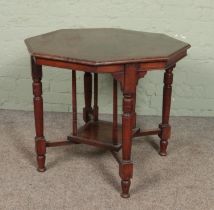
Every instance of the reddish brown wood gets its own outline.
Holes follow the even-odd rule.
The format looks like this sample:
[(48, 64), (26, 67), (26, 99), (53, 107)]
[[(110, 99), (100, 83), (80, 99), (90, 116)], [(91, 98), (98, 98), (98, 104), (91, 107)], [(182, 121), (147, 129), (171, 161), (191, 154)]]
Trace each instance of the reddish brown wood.
[(31, 64), (32, 74), (33, 84), (33, 88), (34, 100), (33, 98), (34, 104), (34, 109), (35, 125), (36, 135), (35, 139), (35, 143), (37, 155), (38, 171), (40, 172), (44, 172), (45, 170), (45, 162), (46, 144), (45, 139), (43, 131), (43, 107), (42, 88), (42, 81), (41, 83), (42, 75), (42, 66), (38, 65), (36, 65), (33, 58), (31, 56)]
[[(90, 121), (88, 122), (84, 125), (79, 128), (77, 133), (79, 137), (82, 137), (95, 140), (100, 141), (107, 143), (112, 143), (112, 135), (113, 123), (111, 122), (100, 120), (98, 121)], [(122, 142), (122, 125), (120, 124), (118, 124), (118, 139), (117, 137), (118, 144), (121, 144)], [(135, 136), (138, 131), (139, 133), (139, 129), (132, 129), (132, 136)]]
[(72, 122), (73, 126), (73, 135), (76, 136), (77, 134), (77, 106), (76, 91), (76, 71), (73, 70), (72, 73), (72, 108), (73, 124)]
[[(134, 109), (133, 114), (132, 127), (132, 128), (136, 128), (136, 113)], [(133, 105), (135, 108), (136, 104), (136, 90), (135, 88), (135, 93), (133, 95)]]
[[(133, 170), (133, 164), (131, 158), (131, 152), (132, 138), (135, 137), (151, 135), (159, 135), (160, 139), (160, 154), (165, 156), (170, 132), (169, 120), (172, 86), (172, 70), (176, 63), (178, 61), (187, 55), (187, 50), (191, 45), (162, 34), (149, 33), (118, 29), (68, 29), (60, 30), (46, 34), (30, 38), (25, 41), (32, 58), (32, 69), (34, 100), (34, 106), (36, 133), (36, 148), (39, 171), (45, 171), (45, 159), (46, 147), (69, 145), (72, 143), (83, 143), (111, 150), (113, 155), (119, 164), (119, 174), (121, 178), (122, 194), (123, 198), (129, 197), (129, 191)], [(76, 113), (76, 76), (73, 70), (72, 77), (73, 83), (72, 87), (73, 105), (73, 130), (72, 135), (68, 136), (68, 141), (46, 142), (43, 132), (43, 113), (42, 90), (42, 65), (62, 68), (73, 69), (86, 72), (84, 76), (84, 86), (85, 106), (83, 110), (85, 125), (81, 127), (77, 130)], [(138, 80), (144, 77), (145, 73), (155, 69), (166, 69), (164, 80), (162, 122), (157, 129), (140, 131), (136, 126), (136, 115), (135, 111), (136, 101), (136, 88)], [(108, 123), (98, 120), (98, 77), (97, 73), (111, 73), (115, 79), (114, 83), (113, 100), (113, 123)], [(116, 80), (120, 83), (123, 97), (122, 131), (120, 125), (117, 125), (117, 103)], [(91, 104), (92, 98), (92, 78), (91, 73), (94, 73), (94, 105), (92, 110)], [(122, 157), (120, 158), (117, 152), (122, 146)]]
[[(77, 136), (84, 139), (84, 143), (87, 143), (86, 139), (90, 140), (88, 144), (92, 145), (100, 147), (101, 143), (103, 148), (108, 149), (109, 149), (109, 145), (113, 146), (110, 148), (120, 148), (120, 146), (122, 142), (122, 126), (120, 125), (118, 125), (118, 134), (117, 145), (112, 144), (112, 135), (113, 123), (111, 122), (101, 120), (97, 121), (96, 121), (90, 120), (92, 121), (89, 121), (78, 129)], [(134, 136), (135, 136), (137, 132), (139, 132), (138, 128), (133, 130), (131, 130), (131, 135)], [(70, 135), (69, 137), (68, 135), (68, 140), (73, 141), (73, 139), (77, 139), (76, 136)], [(105, 144), (107, 147), (105, 148)], [(94, 141), (94, 145), (93, 143)]]
[(121, 91), (123, 91), (124, 83), (124, 66), (122, 70), (122, 71), (112, 73), (113, 78), (119, 82)]
[(140, 132), (140, 131), (135, 133), (134, 137), (146, 136), (151, 135), (158, 135), (161, 131), (161, 129), (150, 129), (148, 130), (144, 130)]
[[(119, 133), (118, 131), (118, 142), (117, 146), (112, 144), (112, 138), (111, 133), (113, 126), (114, 125), (110, 122), (104, 121), (98, 120), (100, 121), (90, 121), (88, 122), (83, 126), (78, 129), (78, 137), (83, 138), (85, 138), (84, 139), (84, 143), (88, 143), (85, 140), (86, 139), (90, 140), (88, 144), (100, 147), (100, 144), (103, 148), (108, 149), (110, 148), (109, 145), (111, 145), (111, 148), (118, 148), (116, 149), (120, 148), (122, 136), (121, 135), (121, 126), (119, 127), (120, 131)], [(68, 139), (72, 141), (74, 139), (73, 136), (69, 136)], [(94, 145), (93, 143), (94, 141)]]
[(96, 139), (91, 139), (75, 136), (68, 136), (68, 140), (75, 143), (83, 143), (89, 145), (98, 147), (109, 150), (119, 151), (121, 149), (121, 145), (113, 145), (110, 143), (104, 143), (100, 141), (94, 140)]
[(112, 136), (113, 144), (116, 145), (118, 144), (118, 120), (117, 105), (117, 80), (113, 79), (113, 123)]
[(98, 109), (99, 111), (98, 104), (98, 74), (96, 73), (94, 73), (94, 101), (93, 112), (94, 120), (97, 121), (98, 121)]
[(91, 108), (92, 94), (92, 77), (91, 73), (86, 72), (84, 75), (84, 92), (85, 102), (85, 106), (83, 110), (83, 118), (85, 122), (88, 122), (90, 120), (93, 113), (92, 106)]
[(133, 124), (134, 110), (135, 112), (134, 101), (134, 95), (136, 88), (137, 79), (136, 74), (137, 66), (133, 64), (129, 64), (125, 66), (124, 73), (124, 80), (123, 101), (123, 105), (122, 126), (122, 163), (120, 164), (120, 168), (119, 173), (122, 180), (121, 182), (122, 190), (121, 196), (125, 198), (129, 197), (130, 178), (131, 180), (133, 173), (133, 164), (131, 160), (132, 132)]
[(52, 142), (46, 141), (46, 147), (53, 147), (64, 146), (72, 144), (73, 142), (66, 140), (67, 141), (63, 140), (65, 141), (61, 140), (59, 141), (54, 141)]
[[(104, 142), (108, 143), (112, 143), (112, 137), (111, 132), (113, 127), (113, 123), (111, 122), (100, 120), (98, 121), (90, 121), (85, 124), (78, 129), (78, 136), (90, 139), (95, 139), (95, 140)], [(121, 143), (122, 141), (122, 127), (120, 124), (118, 127), (118, 143)]]
[(162, 114), (162, 122), (159, 126), (159, 127), (161, 130), (160, 134), (159, 135), (161, 139), (160, 144), (160, 155), (162, 156), (166, 156), (167, 154), (168, 138), (169, 140), (170, 136), (171, 128), (169, 124), (169, 120), (171, 101), (171, 97), (172, 87), (173, 77), (172, 70), (173, 72), (173, 67), (165, 70), (164, 79), (163, 95), (163, 99)]
[(45, 59), (40, 57), (35, 57), (35, 60), (38, 65), (43, 65), (53, 67), (61, 68), (65, 68), (69, 70), (76, 69), (78, 69), (78, 71), (98, 73), (112, 73), (120, 71), (123, 71), (123, 65), (116, 64), (99, 66), (83, 65), (85, 64), (74, 63), (62, 61), (49, 59)]

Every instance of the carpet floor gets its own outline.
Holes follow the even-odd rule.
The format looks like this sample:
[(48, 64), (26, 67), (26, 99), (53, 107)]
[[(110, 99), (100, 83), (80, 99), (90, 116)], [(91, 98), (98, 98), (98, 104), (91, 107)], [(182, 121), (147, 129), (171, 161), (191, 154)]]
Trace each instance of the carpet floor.
[[(120, 194), (120, 179), (118, 173), (118, 164), (109, 152), (86, 145), (73, 145), (61, 147), (48, 148), (46, 159), (47, 172), (43, 173), (36, 172), (36, 165), (34, 147), (34, 121), (32, 112), (0, 110), (0, 210), (7, 210), (85, 210), (100, 210), (104, 209), (125, 210), (157, 210), (214, 210), (214, 118), (171, 117), (172, 135), (169, 144), (167, 157), (158, 156), (159, 138), (154, 136), (133, 139), (132, 156), (134, 164), (134, 174), (130, 190), (131, 195), (130, 199), (121, 199)], [(45, 134), (47, 140), (56, 139), (66, 136), (70, 132), (71, 124), (71, 113), (45, 113)], [(138, 118), (137, 123), (141, 128), (156, 128), (161, 118), (147, 116)], [(99, 118), (111, 120), (111, 116), (103, 115)], [(82, 123), (81, 116), (78, 116), (79, 123)]]

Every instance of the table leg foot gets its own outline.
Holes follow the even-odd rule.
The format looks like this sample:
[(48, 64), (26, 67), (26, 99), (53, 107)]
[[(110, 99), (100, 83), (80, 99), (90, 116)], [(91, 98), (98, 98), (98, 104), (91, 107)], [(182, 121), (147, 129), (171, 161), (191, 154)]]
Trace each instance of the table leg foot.
[(38, 168), (36, 169), (40, 172), (44, 172), (46, 170), (45, 166), (46, 154), (45, 156), (46, 152), (46, 143), (45, 139), (41, 138), (36, 138), (35, 144), (36, 148), (37, 158), (37, 162)]
[(133, 175), (133, 163), (130, 161), (123, 161), (120, 165), (119, 170), (119, 174), (121, 178), (121, 186), (122, 190), (121, 197), (126, 198), (130, 197), (129, 191), (131, 183), (131, 179)]
[(122, 190), (121, 197), (124, 198), (129, 198), (130, 197), (129, 190), (131, 182), (130, 180), (122, 180), (121, 183)]
[(161, 130), (160, 135), (159, 133), (160, 140), (161, 138), (160, 143), (160, 153), (159, 151), (160, 156), (167, 156), (167, 152), (168, 140), (170, 137), (171, 132), (171, 128), (169, 124), (160, 124), (159, 127)]
[(159, 151), (160, 156), (167, 156), (167, 150), (166, 152), (167, 149), (168, 141), (162, 140), (160, 142), (160, 153)]
[(40, 169), (41, 168), (37, 168), (37, 171), (40, 172), (45, 172), (46, 170), (46, 168)]
[(46, 171), (45, 162), (45, 155), (41, 155), (43, 156), (37, 156), (37, 162), (38, 166), (37, 171), (40, 172), (45, 172)]
[(160, 151), (159, 154), (161, 156), (167, 156), (167, 155), (166, 151), (165, 153)]

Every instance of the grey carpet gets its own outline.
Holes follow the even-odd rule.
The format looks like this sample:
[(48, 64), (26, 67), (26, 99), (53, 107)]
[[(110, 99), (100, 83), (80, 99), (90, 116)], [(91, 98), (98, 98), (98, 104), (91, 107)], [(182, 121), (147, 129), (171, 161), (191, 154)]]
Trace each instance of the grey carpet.
[[(132, 155), (134, 163), (134, 176), (131, 187), (131, 195), (130, 199), (122, 199), (119, 194), (120, 192), (120, 179), (118, 173), (118, 165), (110, 153), (90, 146), (82, 145), (73, 145), (65, 147), (48, 148), (47, 153), (47, 171), (43, 173), (36, 172), (36, 167), (33, 135), (34, 137), (34, 128), (33, 113), (31, 112), (0, 110), (0, 209), (3, 210), (50, 210), (59, 210), (70, 209), (74, 210), (95, 209), (111, 209), (176, 210), (209, 210), (214, 209), (214, 118), (205, 118), (175, 117), (171, 118), (171, 123), (173, 128), (167, 157), (160, 157), (157, 152), (159, 141), (158, 137), (152, 137), (138, 138), (133, 141)], [(71, 127), (70, 113), (45, 113), (45, 131), (47, 139), (56, 139), (66, 136), (69, 132)], [(156, 127), (160, 120), (160, 117), (144, 117), (143, 120), (138, 117), (138, 124), (144, 127)], [(109, 116), (103, 115), (103, 119), (111, 119)]]

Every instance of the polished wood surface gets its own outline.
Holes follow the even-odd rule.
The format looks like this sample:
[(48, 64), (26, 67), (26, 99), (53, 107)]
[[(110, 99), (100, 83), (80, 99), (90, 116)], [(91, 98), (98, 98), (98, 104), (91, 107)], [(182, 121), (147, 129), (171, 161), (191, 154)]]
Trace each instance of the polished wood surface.
[[(83, 143), (94, 146), (100, 147), (106, 149), (118, 151), (121, 149), (122, 145), (122, 125), (120, 124), (117, 125), (117, 141), (115, 142), (113, 138), (112, 131), (114, 131), (114, 123), (106, 121), (100, 120), (99, 121), (91, 120), (84, 125), (79, 128), (76, 136), (72, 134), (67, 137), (67, 140), (74, 143)], [(136, 128), (138, 129), (134, 129), (130, 132), (132, 137), (140, 136), (140, 129)], [(59, 142), (50, 142), (49, 141), (48, 146), (55, 145), (59, 144)]]
[[(106, 143), (107, 144), (112, 145), (112, 136), (113, 124), (110, 122), (100, 120), (98, 121), (92, 121), (94, 120), (90, 121), (83, 126), (78, 129), (78, 136), (86, 139), (90, 139), (98, 141), (102, 143)], [(122, 125), (118, 126), (118, 134), (117, 132), (118, 138), (118, 143), (117, 145), (121, 144), (122, 140)], [(71, 137), (67, 139), (71, 140), (73, 138)]]
[[(98, 147), (109, 150), (119, 165), (119, 173), (121, 180), (122, 197), (127, 198), (130, 196), (129, 191), (133, 174), (133, 164), (131, 156), (132, 142), (134, 137), (141, 137), (151, 135), (158, 135), (160, 138), (160, 156), (167, 156), (167, 147), (171, 132), (171, 127), (169, 122), (172, 88), (173, 76), (172, 72), (177, 62), (187, 55), (187, 50), (190, 45), (165, 35), (152, 33), (133, 31), (118, 29), (64, 29), (30, 38), (25, 40), (27, 46), (31, 56), (34, 102), (34, 109), (36, 137), (35, 136), (38, 167), (38, 171), (45, 171), (45, 161), (46, 147), (51, 147), (75, 144), (79, 143)], [(58, 141), (46, 141), (44, 136), (43, 113), (42, 84), (42, 66), (49, 66), (70, 69), (72, 70), (72, 120), (73, 126), (69, 135), (66, 139)], [(160, 70), (164, 72), (163, 100), (162, 109), (162, 121), (157, 129), (142, 130), (136, 127), (136, 113), (135, 109), (137, 101), (136, 93), (138, 81), (146, 75), (150, 70)], [(99, 119), (98, 92), (99, 87), (98, 80), (98, 73), (108, 73), (112, 75), (113, 79), (113, 122), (106, 122)], [(84, 71), (84, 93), (85, 105), (83, 109), (83, 119), (85, 124), (77, 129), (77, 120), (76, 71)], [(123, 95), (122, 108), (123, 108), (122, 119), (122, 125), (118, 125), (118, 92), (118, 84)], [(121, 156), (119, 152), (121, 149)]]
[(184, 51), (190, 47), (187, 43), (175, 39), (163, 34), (134, 31), (121, 29), (107, 28), (98, 29), (63, 29), (26, 39), (25, 41), (29, 51), (33, 56), (37, 57), (70, 62), (93, 65), (99, 65), (121, 63), (155, 61), (165, 61), (174, 57), (182, 51)]

